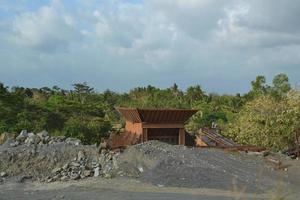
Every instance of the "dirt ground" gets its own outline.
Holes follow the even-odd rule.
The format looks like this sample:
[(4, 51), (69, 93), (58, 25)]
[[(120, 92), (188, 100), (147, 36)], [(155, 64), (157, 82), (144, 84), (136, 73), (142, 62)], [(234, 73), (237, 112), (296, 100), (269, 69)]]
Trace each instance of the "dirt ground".
[[(143, 183), (135, 179), (123, 178), (108, 179), (98, 178), (90, 178), (85, 180), (64, 182), (44, 183), (34, 182), (18, 183), (12, 180), (0, 186), (0, 200), (11, 200), (9, 199), (24, 200), (57, 200), (61, 199), (72, 200), (86, 199), (93, 200), (105, 199), (114, 200), (169, 200), (167, 199), (178, 200), (184, 199), (187, 200), (197, 200), (201, 199), (210, 200), (248, 199), (279, 199), (280, 195), (275, 193), (270, 191), (263, 194), (245, 193), (242, 189), (230, 190), (226, 190), (202, 188), (162, 187), (151, 185), (152, 184)], [(297, 199), (297, 194), (286, 194), (284, 199)]]

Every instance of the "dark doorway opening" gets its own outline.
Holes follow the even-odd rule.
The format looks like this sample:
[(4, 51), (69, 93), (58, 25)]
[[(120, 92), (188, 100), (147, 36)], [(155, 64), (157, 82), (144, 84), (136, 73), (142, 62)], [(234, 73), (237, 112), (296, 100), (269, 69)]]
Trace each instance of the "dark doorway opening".
[(152, 128), (148, 129), (148, 140), (158, 140), (162, 142), (164, 142), (170, 144), (179, 144), (179, 129), (177, 128)]

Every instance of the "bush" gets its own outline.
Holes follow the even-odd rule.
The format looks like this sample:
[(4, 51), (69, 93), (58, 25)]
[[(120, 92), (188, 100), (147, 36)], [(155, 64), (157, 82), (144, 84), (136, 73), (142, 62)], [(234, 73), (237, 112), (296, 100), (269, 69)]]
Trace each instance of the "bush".
[(237, 120), (230, 124), (229, 123), (228, 129), (224, 131), (225, 134), (235, 139), (239, 144), (250, 144), (259, 146), (272, 148), (278, 150), (286, 148), (295, 145), (296, 138), (300, 129), (300, 93), (295, 91), (291, 91), (279, 100), (269, 95), (261, 96), (246, 104), (239, 114)]
[(71, 117), (66, 123), (63, 131), (66, 137), (74, 137), (80, 139), (83, 143), (84, 144), (93, 144), (97, 143), (97, 145), (100, 141), (101, 137), (105, 137), (108, 136), (109, 132), (112, 128), (110, 122), (103, 119), (104, 118), (96, 117), (92, 118), (84, 117), (83, 118), (79, 117)]

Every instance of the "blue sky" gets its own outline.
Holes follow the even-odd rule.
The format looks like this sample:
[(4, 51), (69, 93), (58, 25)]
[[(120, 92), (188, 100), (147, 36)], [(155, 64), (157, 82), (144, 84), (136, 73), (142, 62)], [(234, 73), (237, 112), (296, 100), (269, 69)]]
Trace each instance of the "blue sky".
[(270, 81), (275, 74), (282, 73), (288, 74), (292, 84), (298, 84), (300, 73), (300, 2), (289, 0), (166, 0), (78, 0), (71, 1), (64, 0), (0, 0), (0, 81), (10, 86), (16, 85), (30, 87), (37, 87), (57, 85), (64, 88), (70, 88), (71, 84), (85, 81), (99, 91), (107, 89), (118, 91), (126, 91), (137, 86), (152, 85), (163, 88), (171, 86), (175, 82), (183, 89), (191, 85), (199, 84), (208, 92), (231, 93), (244, 92), (249, 89), (251, 80), (255, 79), (256, 75), (263, 74)]

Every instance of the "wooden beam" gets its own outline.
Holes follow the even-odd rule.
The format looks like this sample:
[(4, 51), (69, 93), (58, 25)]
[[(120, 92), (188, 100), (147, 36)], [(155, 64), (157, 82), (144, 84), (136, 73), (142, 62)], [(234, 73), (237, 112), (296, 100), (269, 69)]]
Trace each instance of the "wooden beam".
[(155, 124), (147, 123), (143, 123), (142, 126), (144, 128), (180, 128), (184, 129), (184, 124)]
[(185, 132), (184, 128), (180, 128), (179, 131), (179, 145), (185, 145)]
[(143, 128), (142, 141), (143, 142), (149, 141), (148, 140), (148, 129), (147, 128)]

